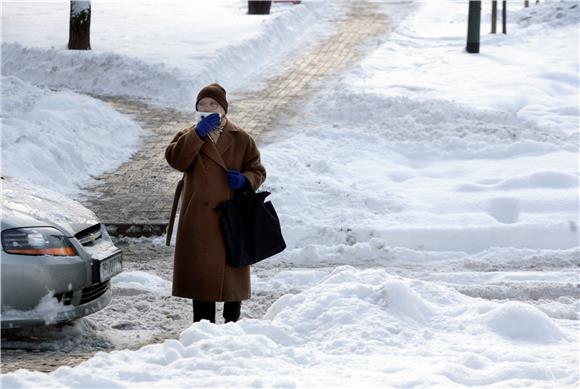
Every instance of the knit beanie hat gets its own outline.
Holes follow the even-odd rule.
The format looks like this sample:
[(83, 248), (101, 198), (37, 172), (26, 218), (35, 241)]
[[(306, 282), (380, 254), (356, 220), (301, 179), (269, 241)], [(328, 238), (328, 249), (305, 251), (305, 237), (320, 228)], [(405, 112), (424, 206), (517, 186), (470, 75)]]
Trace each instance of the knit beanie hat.
[(200, 100), (206, 97), (212, 98), (218, 102), (223, 108), (227, 114), (228, 108), (228, 103), (226, 97), (226, 91), (222, 86), (217, 83), (212, 83), (201, 89), (202, 90), (198, 93), (195, 106), (197, 111), (197, 106)]

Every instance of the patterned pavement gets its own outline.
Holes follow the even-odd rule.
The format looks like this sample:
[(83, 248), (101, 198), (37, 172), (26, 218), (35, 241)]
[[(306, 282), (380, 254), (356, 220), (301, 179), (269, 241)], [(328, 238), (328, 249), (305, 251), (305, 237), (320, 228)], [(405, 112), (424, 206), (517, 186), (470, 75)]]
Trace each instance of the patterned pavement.
[[(173, 199), (174, 189), (181, 175), (169, 167), (164, 158), (165, 147), (176, 132), (191, 124), (191, 113), (152, 107), (142, 103), (118, 97), (99, 97), (111, 104), (118, 111), (132, 116), (144, 129), (141, 148), (131, 159), (114, 171), (108, 172), (97, 178), (96, 182), (84, 189), (85, 196), (80, 201), (96, 213), (100, 220), (107, 225), (112, 235), (137, 236), (161, 235), (165, 232)], [(229, 117), (256, 138), (259, 146), (274, 141), (276, 137), (276, 128), (292, 121), (299, 113), (299, 107), (294, 104), (297, 99), (304, 100), (322, 83), (332, 81), (342, 70), (355, 63), (362, 53), (359, 48), (371, 38), (385, 33), (388, 27), (388, 21), (385, 15), (376, 11), (375, 4), (364, 1), (348, 2), (351, 8), (344, 19), (335, 21), (336, 27), (334, 34), (322, 40), (308, 51), (303, 53), (295, 53), (289, 63), (284, 64), (286, 72), (267, 80), (262, 90), (241, 95), (237, 100), (230, 101)]]

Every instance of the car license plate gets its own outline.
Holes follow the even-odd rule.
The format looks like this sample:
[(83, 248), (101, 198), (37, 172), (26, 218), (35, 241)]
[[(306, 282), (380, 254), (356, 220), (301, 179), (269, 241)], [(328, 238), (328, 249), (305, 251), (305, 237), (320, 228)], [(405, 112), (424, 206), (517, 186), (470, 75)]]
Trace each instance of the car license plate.
[(109, 257), (99, 260), (94, 260), (94, 267), (93, 274), (94, 282), (103, 282), (108, 280), (114, 276), (122, 272), (123, 268), (122, 263), (122, 253), (120, 252)]

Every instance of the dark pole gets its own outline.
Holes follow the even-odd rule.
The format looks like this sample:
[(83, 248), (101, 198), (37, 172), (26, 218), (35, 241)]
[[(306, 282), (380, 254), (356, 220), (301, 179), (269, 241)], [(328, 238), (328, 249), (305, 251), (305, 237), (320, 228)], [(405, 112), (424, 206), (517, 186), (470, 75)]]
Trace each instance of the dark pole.
[(270, 14), (272, 0), (267, 1), (259, 0), (248, 0), (248, 14), (253, 15), (261, 15)]
[(492, 21), (491, 33), (494, 34), (496, 33), (497, 19), (497, 0), (493, 0), (492, 2), (492, 6), (491, 23)]
[(525, 0), (524, 3), (525, 8), (528, 8), (529, 6), (529, 0)]
[(503, 1), (502, 2), (502, 30), (503, 34), (507, 34), (507, 1), (505, 0)]
[(480, 31), (481, 9), (481, 1), (469, 1), (468, 31), (467, 36), (467, 40), (466, 51), (469, 53), (479, 53), (480, 41)]

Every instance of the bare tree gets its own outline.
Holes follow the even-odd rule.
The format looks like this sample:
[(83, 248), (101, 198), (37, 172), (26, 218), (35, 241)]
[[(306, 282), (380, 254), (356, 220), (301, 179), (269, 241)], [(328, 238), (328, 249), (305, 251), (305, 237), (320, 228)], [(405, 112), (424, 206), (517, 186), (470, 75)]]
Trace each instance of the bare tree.
[(70, 13), (69, 36), (68, 49), (75, 50), (90, 50), (90, 32), (91, 10), (91, 1), (83, 1), (71, 0)]

